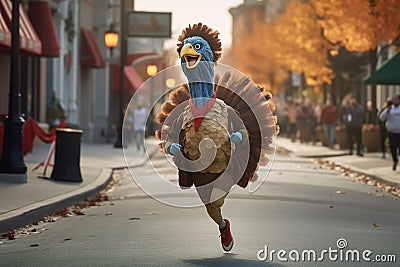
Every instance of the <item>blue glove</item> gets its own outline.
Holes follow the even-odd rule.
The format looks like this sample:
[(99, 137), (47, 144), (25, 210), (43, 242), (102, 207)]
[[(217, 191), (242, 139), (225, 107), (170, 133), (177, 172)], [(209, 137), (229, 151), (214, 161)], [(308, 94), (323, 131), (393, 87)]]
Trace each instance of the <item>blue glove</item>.
[(230, 137), (231, 142), (235, 143), (236, 144), (241, 143), (243, 139), (242, 133), (240, 132), (235, 132), (231, 134)]
[(173, 155), (174, 156), (179, 153), (180, 150), (181, 152), (182, 146), (180, 144), (174, 143), (173, 144), (172, 143), (168, 149), (169, 154)]

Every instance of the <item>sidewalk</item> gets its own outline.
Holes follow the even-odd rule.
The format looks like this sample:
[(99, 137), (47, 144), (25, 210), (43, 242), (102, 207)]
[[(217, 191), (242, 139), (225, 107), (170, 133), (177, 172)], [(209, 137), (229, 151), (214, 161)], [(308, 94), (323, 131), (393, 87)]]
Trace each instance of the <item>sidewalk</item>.
[(393, 186), (400, 187), (400, 170), (394, 171), (391, 168), (393, 163), (389, 152), (386, 159), (381, 159), (381, 152), (376, 152), (364, 153), (364, 157), (360, 157), (355, 155), (349, 155), (348, 150), (332, 149), (323, 146), (319, 144), (315, 145), (305, 143), (301, 144), (299, 141), (293, 142), (286, 138), (282, 137), (277, 137), (277, 146), (289, 151), (294, 155), (299, 157), (314, 158), (325, 158), (330, 161), (356, 172), (364, 174), (378, 181), (380, 181)]
[[(120, 169), (127, 166), (122, 149), (113, 148), (112, 144), (87, 144), (83, 143), (81, 147), (81, 170), (83, 182), (79, 183), (56, 181), (44, 178), (40, 178), (43, 174), (43, 167), (41, 167), (34, 172), (31, 170), (46, 158), (50, 145), (46, 145), (42, 143), (39, 143), (34, 146), (33, 152), (25, 156), (24, 160), (27, 167), (28, 182), (24, 184), (0, 182), (0, 233), (5, 232), (29, 224), (60, 209), (82, 202), (87, 198), (104, 189), (112, 179), (112, 171), (116, 169)], [(128, 164), (133, 167), (143, 165), (146, 161), (148, 156), (142, 152), (137, 152), (132, 144), (125, 151), (129, 156)], [(146, 140), (147, 152), (149, 156), (158, 151), (157, 140), (150, 138)], [(50, 177), (52, 169), (50, 166), (47, 170), (46, 177)]]

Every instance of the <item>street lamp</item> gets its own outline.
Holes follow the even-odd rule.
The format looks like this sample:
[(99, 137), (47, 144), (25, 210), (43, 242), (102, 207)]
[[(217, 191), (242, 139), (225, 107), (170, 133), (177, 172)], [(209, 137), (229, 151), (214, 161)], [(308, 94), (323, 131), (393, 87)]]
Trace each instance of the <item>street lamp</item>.
[(151, 64), (147, 66), (147, 75), (151, 77), (155, 75), (156, 74), (158, 69), (157, 70), (157, 65)]
[(119, 39), (119, 33), (114, 29), (114, 25), (112, 24), (111, 23), (109, 30), (107, 30), (104, 34), (104, 38), (105, 46), (110, 49), (110, 58), (112, 58), (112, 53), (114, 48), (117, 47)]
[[(112, 24), (111, 24), (109, 29), (104, 33), (104, 42), (106, 47), (110, 50), (109, 67), (109, 90), (111, 95), (112, 87), (112, 73), (111, 68), (113, 55), (113, 49), (118, 46), (119, 37), (119, 33), (114, 29), (114, 25)], [(110, 135), (111, 125), (111, 114), (109, 114), (109, 122), (107, 136), (107, 143), (108, 141), (109, 143), (111, 134)]]
[[(150, 120), (149, 131), (152, 135), (153, 132), (154, 112), (153, 104), (154, 98), (154, 83), (152, 78), (150, 80), (150, 108), (151, 108), (149, 116)], [(147, 66), (147, 75), (150, 77), (152, 77), (156, 74), (158, 69), (156, 64), (151, 64)]]

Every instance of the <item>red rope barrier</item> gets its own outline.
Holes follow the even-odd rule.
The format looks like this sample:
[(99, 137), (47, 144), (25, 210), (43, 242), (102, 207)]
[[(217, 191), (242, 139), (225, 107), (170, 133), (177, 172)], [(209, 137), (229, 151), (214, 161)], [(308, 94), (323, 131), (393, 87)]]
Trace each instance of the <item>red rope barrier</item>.
[[(47, 144), (53, 142), (56, 138), (56, 128), (66, 128), (66, 121), (62, 120), (60, 124), (54, 129), (48, 132), (44, 131), (37, 123), (34, 119), (30, 118), (24, 123), (23, 130), (23, 154), (25, 155), (31, 152), (33, 148), (33, 143), (36, 135), (43, 142)], [(4, 126), (0, 126), (0, 156), (2, 152), (4, 134)]]

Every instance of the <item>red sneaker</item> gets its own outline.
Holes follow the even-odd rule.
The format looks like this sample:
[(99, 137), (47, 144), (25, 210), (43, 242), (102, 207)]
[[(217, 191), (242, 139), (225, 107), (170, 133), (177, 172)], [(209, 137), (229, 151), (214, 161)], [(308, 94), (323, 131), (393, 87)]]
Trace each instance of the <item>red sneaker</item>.
[(221, 242), (223, 250), (227, 252), (231, 250), (233, 246), (233, 238), (230, 231), (230, 224), (229, 220), (225, 219), (223, 220), (226, 222), (226, 226), (225, 229), (221, 230), (220, 229), (221, 236), (220, 234), (221, 240)]

